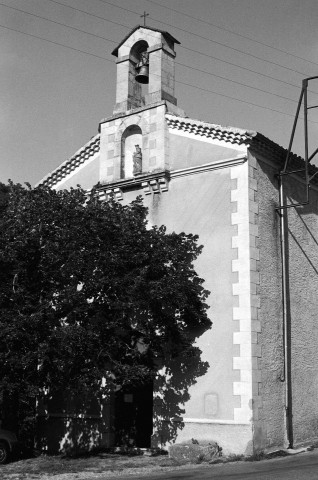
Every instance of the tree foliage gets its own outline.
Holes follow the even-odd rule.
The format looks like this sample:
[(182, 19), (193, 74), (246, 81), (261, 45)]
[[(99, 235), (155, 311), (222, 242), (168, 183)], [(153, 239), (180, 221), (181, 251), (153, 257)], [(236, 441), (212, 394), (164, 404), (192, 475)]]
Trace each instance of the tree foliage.
[(43, 188), (25, 188), (17, 184), (1, 188), (0, 276), (0, 398), (4, 403), (18, 397), (18, 411), (23, 420), (30, 412), (30, 406), (45, 391), (67, 390), (78, 393), (89, 391), (97, 394), (107, 394), (115, 388), (132, 383), (136, 384), (155, 377), (161, 367), (182, 355), (191, 358), (201, 352), (194, 343), (195, 337), (210, 326), (205, 301), (208, 293), (203, 287), (203, 280), (196, 275), (193, 263), (203, 248), (197, 244), (198, 237), (190, 234), (167, 233), (164, 226), (148, 228), (147, 212), (140, 197), (127, 206), (112, 200), (102, 203), (94, 193), (88, 200), (84, 190), (56, 191)]

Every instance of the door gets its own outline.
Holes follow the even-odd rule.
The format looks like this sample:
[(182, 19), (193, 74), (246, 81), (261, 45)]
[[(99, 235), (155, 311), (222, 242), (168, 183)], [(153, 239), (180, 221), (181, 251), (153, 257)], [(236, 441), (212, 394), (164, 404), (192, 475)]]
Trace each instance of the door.
[(153, 426), (153, 384), (152, 382), (137, 388), (128, 387), (116, 393), (115, 402), (115, 437), (116, 445), (120, 446), (124, 445), (142, 448), (151, 448), (151, 438)]

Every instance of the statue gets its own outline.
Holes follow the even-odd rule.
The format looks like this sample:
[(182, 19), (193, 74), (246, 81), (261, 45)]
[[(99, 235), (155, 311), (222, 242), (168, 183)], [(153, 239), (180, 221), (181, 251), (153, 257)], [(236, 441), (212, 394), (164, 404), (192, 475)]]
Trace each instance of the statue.
[(133, 175), (136, 175), (142, 172), (142, 154), (141, 149), (139, 145), (135, 145), (136, 150), (133, 154)]

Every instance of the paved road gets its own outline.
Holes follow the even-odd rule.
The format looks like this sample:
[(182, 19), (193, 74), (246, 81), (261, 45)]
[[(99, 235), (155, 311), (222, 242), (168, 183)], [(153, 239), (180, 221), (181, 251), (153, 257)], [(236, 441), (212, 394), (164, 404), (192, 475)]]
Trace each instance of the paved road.
[[(302, 453), (297, 455), (256, 462), (243, 462), (194, 467), (184, 470), (168, 471), (158, 474), (153, 474), (145, 476), (141, 475), (137, 475), (109, 477), (105, 477), (105, 480), (136, 480), (137, 478), (141, 480), (172, 480), (176, 479), (193, 480), (208, 480), (212, 479), (233, 480), (318, 480), (318, 450), (311, 452)], [(86, 480), (93, 480), (92, 477)]]

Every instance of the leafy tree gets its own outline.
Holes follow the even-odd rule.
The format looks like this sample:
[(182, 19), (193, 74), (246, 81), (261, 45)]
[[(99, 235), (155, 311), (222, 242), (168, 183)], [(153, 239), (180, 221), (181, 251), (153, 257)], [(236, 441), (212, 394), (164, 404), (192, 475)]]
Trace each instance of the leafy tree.
[(140, 198), (126, 206), (112, 200), (102, 203), (94, 193), (88, 200), (84, 190), (56, 191), (44, 188), (26, 188), (11, 183), (9, 187), (1, 188), (0, 275), (0, 397), (3, 410), (12, 404), (20, 427), (34, 418), (35, 400), (46, 391), (67, 391), (79, 394), (90, 392), (97, 396), (106, 394), (129, 383), (138, 384), (160, 376), (160, 367), (175, 361), (181, 355), (189, 359), (199, 356), (200, 351), (194, 343), (195, 337), (212, 325), (206, 314), (205, 300), (208, 295), (194, 269), (193, 263), (203, 248), (197, 244), (198, 237), (190, 234), (167, 234), (164, 226), (147, 228), (147, 211)]

